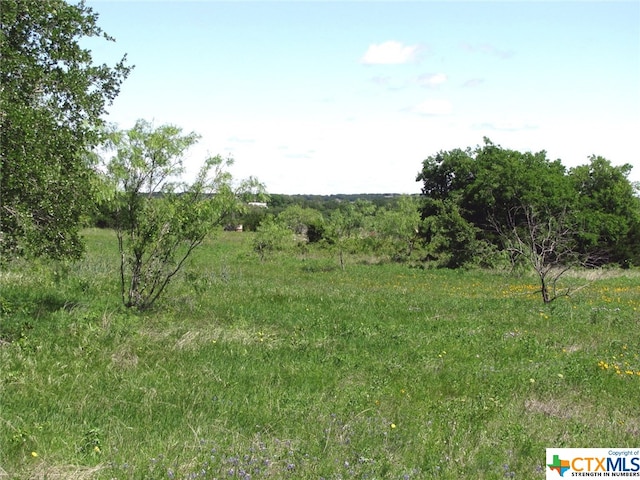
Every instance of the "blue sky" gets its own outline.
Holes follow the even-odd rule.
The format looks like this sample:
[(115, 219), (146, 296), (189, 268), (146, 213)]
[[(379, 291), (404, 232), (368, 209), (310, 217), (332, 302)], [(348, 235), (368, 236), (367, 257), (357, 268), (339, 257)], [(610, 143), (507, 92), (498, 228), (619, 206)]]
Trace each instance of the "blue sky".
[(438, 151), (481, 144), (484, 135), (503, 147), (526, 151), (546, 150), (550, 159), (560, 158), (567, 167), (586, 163), (590, 154), (602, 155), (616, 164), (633, 163), (632, 181), (640, 181), (640, 157), (637, 139), (640, 132), (640, 2), (513, 2), (359, 1), (236, 2), (93, 1), (87, 3), (100, 15), (98, 23), (117, 43), (89, 42), (95, 61), (113, 63), (125, 53), (135, 67), (109, 111), (108, 120), (128, 129), (140, 117), (158, 124), (171, 123), (203, 136), (186, 160), (189, 172), (194, 174), (206, 154), (233, 156), (235, 177), (257, 176), (271, 193), (419, 193), (420, 185), (415, 179), (424, 159)]

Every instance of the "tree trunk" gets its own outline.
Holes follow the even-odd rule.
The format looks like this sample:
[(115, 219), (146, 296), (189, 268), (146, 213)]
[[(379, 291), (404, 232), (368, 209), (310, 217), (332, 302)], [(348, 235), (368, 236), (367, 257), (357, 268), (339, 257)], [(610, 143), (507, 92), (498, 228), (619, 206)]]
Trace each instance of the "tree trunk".
[(544, 277), (541, 277), (541, 292), (543, 300), (544, 303), (547, 304), (551, 302), (550, 296), (549, 294), (549, 290), (548, 286)]

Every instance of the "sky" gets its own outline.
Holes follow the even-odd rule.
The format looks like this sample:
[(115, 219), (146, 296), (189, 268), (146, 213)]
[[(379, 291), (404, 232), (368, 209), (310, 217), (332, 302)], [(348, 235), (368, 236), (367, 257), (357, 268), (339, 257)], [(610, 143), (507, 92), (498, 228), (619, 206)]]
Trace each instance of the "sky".
[(481, 145), (485, 136), (505, 148), (536, 152), (545, 150), (550, 160), (560, 159), (567, 168), (588, 163), (589, 155), (601, 155), (616, 165), (633, 164), (630, 180), (640, 182), (640, 2), (407, 1), (120, 1), (90, 0), (86, 3), (99, 14), (98, 25), (117, 41), (87, 41), (95, 61), (112, 65), (124, 55), (135, 67), (105, 118), (126, 130), (142, 117), (158, 126), (169, 123), (203, 136), (185, 159), (187, 176), (195, 174), (207, 154), (234, 158), (233, 175), (239, 179), (255, 175), (271, 194), (420, 193), (421, 184), (415, 180), (426, 158), (441, 151)]

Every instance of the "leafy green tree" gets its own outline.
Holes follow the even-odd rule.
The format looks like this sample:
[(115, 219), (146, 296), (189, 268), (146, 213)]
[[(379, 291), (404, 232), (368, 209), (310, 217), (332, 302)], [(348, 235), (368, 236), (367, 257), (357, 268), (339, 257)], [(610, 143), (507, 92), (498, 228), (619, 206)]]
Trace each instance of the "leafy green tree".
[[(426, 159), (416, 181), (423, 181), (422, 196), (432, 200), (453, 200), (458, 204), (466, 219), (482, 229), (489, 231), (493, 229), (492, 224), (495, 220), (506, 221), (513, 208), (523, 204), (530, 204), (559, 209), (571, 198), (565, 176), (566, 171), (559, 160), (553, 161), (548, 160), (544, 151), (533, 154), (506, 149), (492, 143), (489, 139), (485, 137), (483, 146), (465, 150), (455, 149), (449, 152), (441, 152)], [(427, 218), (431, 213), (428, 208), (434, 205), (427, 202), (423, 210), (423, 216)]]
[[(629, 265), (640, 261), (640, 201), (637, 188), (628, 180), (631, 165), (615, 166), (602, 157), (592, 156), (589, 164), (567, 170), (559, 160), (549, 161), (545, 152), (525, 153), (502, 148), (485, 137), (484, 145), (471, 149), (441, 152), (426, 159), (417, 180), (423, 182), (423, 204), (422, 213), (426, 226), (423, 231), (432, 255), (443, 265), (458, 266), (467, 263), (476, 246), (490, 246), (509, 253), (513, 262), (527, 257), (536, 260), (529, 262), (538, 273), (548, 276), (550, 271), (557, 272), (561, 261), (566, 266), (579, 264), (595, 266), (610, 263)], [(549, 298), (543, 278), (543, 297)], [(474, 237), (480, 244), (471, 241)]]
[(485, 145), (477, 148), (474, 155), (474, 171), (473, 180), (465, 189), (461, 206), (468, 214), (466, 218), (484, 231), (485, 236), (491, 238), (495, 224), (506, 226), (511, 224), (513, 215), (524, 215), (519, 207), (523, 205), (532, 206), (539, 211), (554, 215), (564, 211), (574, 198), (566, 174), (566, 170), (559, 160), (552, 161), (547, 158), (545, 151), (534, 153), (513, 151), (493, 144), (490, 140), (485, 138)]
[(290, 205), (278, 215), (278, 221), (284, 225), (295, 234), (303, 237), (306, 241), (311, 242), (318, 241), (321, 234), (324, 228), (324, 218), (320, 211), (313, 208), (296, 205)]
[(341, 203), (339, 207), (331, 212), (325, 230), (325, 240), (328, 245), (337, 250), (341, 268), (345, 270), (345, 254), (351, 252), (355, 252), (361, 249), (363, 238), (371, 232), (372, 228), (372, 222), (376, 207), (371, 202), (362, 200), (356, 200), (358, 201)]
[(86, 37), (101, 37), (112, 41), (97, 25), (97, 14), (82, 2), (73, 6), (61, 0), (3, 0), (0, 10), (0, 184), (0, 254), (19, 254), (59, 258), (80, 256), (84, 249), (78, 232), (81, 217), (92, 205), (98, 180), (94, 168), (93, 157), (86, 152), (99, 142), (98, 128), (106, 108), (118, 94), (121, 84), (131, 70), (124, 58), (113, 67), (93, 64), (90, 50), (81, 47), (80, 40)]
[(457, 203), (447, 200), (429, 200), (433, 204), (428, 208), (434, 213), (425, 219), (423, 229), (426, 242), (426, 261), (434, 262), (436, 266), (447, 268), (461, 268), (477, 262), (479, 253), (485, 245), (478, 238), (480, 230), (464, 218)]
[[(464, 191), (467, 186), (475, 179), (475, 169), (473, 153), (471, 149), (467, 148), (466, 150), (456, 149), (449, 151), (440, 151), (435, 155), (429, 157), (423, 161), (423, 168), (415, 180), (423, 182), (422, 191), (422, 196), (435, 200), (441, 200), (448, 199), (454, 194)], [(432, 213), (428, 209), (424, 213), (425, 218)]]
[[(525, 224), (527, 219), (522, 207), (533, 208), (539, 215), (554, 216), (567, 210), (567, 206), (572, 204), (575, 196), (566, 175), (566, 170), (559, 160), (550, 161), (544, 151), (536, 153), (524, 153), (500, 147), (485, 137), (483, 146), (471, 149), (442, 152), (425, 160), (418, 178), (424, 185), (422, 190), (424, 201), (422, 213), (428, 227), (423, 230), (426, 239), (431, 245), (431, 255), (437, 257), (440, 264), (452, 267), (468, 264), (473, 257), (492, 256), (495, 249), (508, 250), (501, 232), (511, 231), (513, 225)], [(483, 262), (484, 258), (475, 258), (477, 264)]]
[(630, 164), (614, 167), (609, 160), (599, 156), (591, 156), (588, 164), (573, 168), (568, 174), (576, 195), (574, 210), (580, 228), (577, 234), (578, 243), (583, 251), (590, 251), (597, 263), (618, 263), (626, 267), (640, 259), (640, 239), (638, 235), (640, 228), (640, 199), (636, 196), (638, 191), (628, 179), (632, 168)]
[(183, 135), (180, 128), (167, 124), (156, 128), (144, 120), (139, 120), (131, 130), (112, 132), (110, 142), (115, 154), (108, 163), (109, 178), (116, 189), (115, 199), (116, 227), (120, 257), (120, 274), (122, 301), (128, 307), (146, 309), (152, 306), (191, 254), (215, 228), (226, 222), (230, 215), (245, 204), (238, 199), (247, 191), (262, 188), (255, 179), (241, 183), (240, 190), (233, 187), (232, 178), (227, 169), (232, 163), (232, 159), (224, 159), (218, 156), (206, 159), (195, 181), (189, 184), (177, 180), (183, 172), (183, 157), (186, 151), (198, 141), (199, 136), (194, 133)]
[(375, 221), (375, 230), (382, 244), (381, 248), (388, 251), (394, 260), (406, 260), (411, 258), (419, 241), (419, 234), (422, 223), (419, 199), (406, 195), (404, 195), (399, 198), (394, 206), (389, 208), (379, 208), (376, 214)]
[(276, 251), (283, 251), (292, 248), (295, 243), (293, 232), (283, 223), (277, 219), (272, 214), (268, 214), (257, 228), (256, 233), (253, 239), (253, 248), (259, 255), (261, 260), (264, 261), (267, 254)]

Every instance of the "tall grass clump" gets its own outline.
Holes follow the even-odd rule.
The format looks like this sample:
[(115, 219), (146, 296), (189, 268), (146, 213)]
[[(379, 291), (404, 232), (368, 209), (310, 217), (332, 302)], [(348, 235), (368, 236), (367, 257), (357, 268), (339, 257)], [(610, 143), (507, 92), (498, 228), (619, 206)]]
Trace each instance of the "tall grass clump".
[[(640, 422), (637, 400), (640, 390), (640, 289), (637, 271), (603, 273), (574, 296), (545, 305), (540, 302), (535, 276), (512, 277), (489, 271), (420, 270), (393, 263), (353, 262), (345, 271), (321, 252), (309, 251), (301, 258), (276, 252), (260, 260), (248, 233), (225, 233), (202, 246), (154, 309), (134, 314), (120, 305), (115, 235), (109, 231), (87, 230), (89, 254), (83, 261), (63, 267), (53, 264), (13, 264), (1, 276), (0, 465), (8, 478), (93, 478), (97, 479), (276, 478), (545, 478), (545, 447), (631, 446), (637, 444)], [(583, 284), (577, 273), (564, 281)]]

